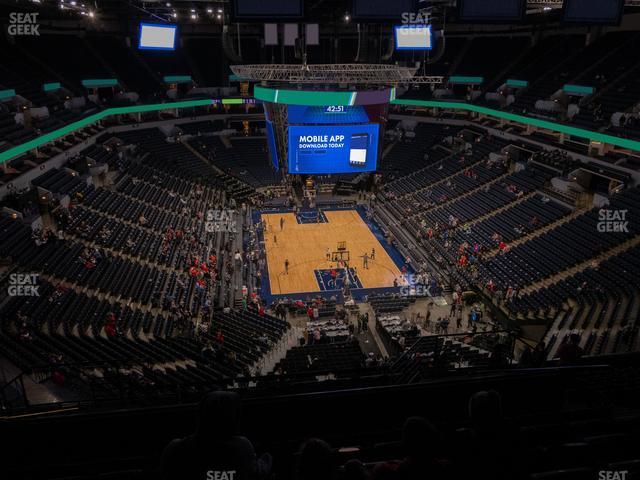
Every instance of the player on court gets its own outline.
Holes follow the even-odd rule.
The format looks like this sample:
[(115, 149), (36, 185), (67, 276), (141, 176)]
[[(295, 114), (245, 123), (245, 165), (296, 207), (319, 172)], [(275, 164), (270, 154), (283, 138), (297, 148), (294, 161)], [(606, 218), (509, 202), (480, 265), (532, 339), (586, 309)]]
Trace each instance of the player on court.
[(285, 274), (289, 275), (288, 274), (289, 263), (288, 259), (285, 259), (284, 266), (285, 270)]

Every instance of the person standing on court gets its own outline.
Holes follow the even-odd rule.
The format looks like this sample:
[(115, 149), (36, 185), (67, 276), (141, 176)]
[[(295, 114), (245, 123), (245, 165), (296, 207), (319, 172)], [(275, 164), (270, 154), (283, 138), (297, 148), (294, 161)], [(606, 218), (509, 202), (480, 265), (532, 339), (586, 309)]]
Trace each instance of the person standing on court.
[(284, 265), (285, 269), (285, 274), (289, 275), (288, 274), (289, 263), (288, 259), (285, 259)]
[(280, 227), (281, 231), (283, 230), (283, 226), (285, 222), (285, 221), (283, 217), (281, 217), (280, 220)]
[(375, 248), (372, 248), (371, 254), (370, 256), (372, 260), (375, 260)]
[(368, 253), (366, 253), (362, 256), (363, 260), (363, 268), (368, 269), (368, 263), (369, 257)]

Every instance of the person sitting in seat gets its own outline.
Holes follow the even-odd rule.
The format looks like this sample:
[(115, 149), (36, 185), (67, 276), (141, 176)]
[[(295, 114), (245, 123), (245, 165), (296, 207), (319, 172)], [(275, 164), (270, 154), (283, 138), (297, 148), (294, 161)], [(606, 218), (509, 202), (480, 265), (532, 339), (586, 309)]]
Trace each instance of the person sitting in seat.
[(335, 479), (337, 472), (334, 453), (329, 444), (322, 440), (317, 438), (311, 438), (303, 444), (298, 455), (298, 462), (296, 480), (330, 480)]
[(215, 392), (206, 396), (200, 404), (198, 421), (195, 433), (187, 437), (171, 441), (162, 454), (161, 465), (162, 478), (166, 480), (202, 480), (210, 477), (209, 472), (228, 472), (235, 471), (234, 480), (258, 479), (263, 478), (269, 473), (271, 466), (271, 457), (267, 455), (257, 458), (252, 444), (247, 438), (237, 434), (240, 417), (240, 407), (239, 396), (233, 392)]
[(435, 480), (451, 478), (448, 462), (441, 457), (440, 451), (441, 445), (440, 434), (434, 425), (423, 417), (409, 417), (405, 422), (403, 428), (401, 446), (404, 457), (401, 461), (392, 461), (379, 464), (373, 471), (372, 480), (414, 480), (424, 479)]

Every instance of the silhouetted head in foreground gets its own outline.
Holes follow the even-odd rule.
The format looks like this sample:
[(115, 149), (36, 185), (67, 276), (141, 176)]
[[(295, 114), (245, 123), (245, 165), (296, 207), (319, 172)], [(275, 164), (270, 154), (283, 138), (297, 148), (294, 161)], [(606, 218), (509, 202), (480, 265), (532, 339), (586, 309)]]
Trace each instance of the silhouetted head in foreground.
[(402, 435), (402, 448), (406, 458), (410, 460), (426, 460), (434, 457), (439, 444), (439, 434), (437, 429), (431, 422), (424, 418), (420, 417), (408, 417), (404, 424)]
[(335, 477), (336, 468), (335, 467), (335, 461), (333, 451), (329, 444), (322, 440), (317, 438), (311, 438), (302, 444), (299, 454), (297, 476), (298, 480), (330, 480)]
[(233, 392), (228, 392), (221, 391), (208, 394), (200, 403), (198, 421), (195, 436), (198, 443), (215, 443), (226, 440), (237, 434), (241, 408), (239, 396)]
[(496, 427), (502, 423), (502, 403), (500, 395), (498, 392), (492, 390), (490, 391), (480, 391), (473, 394), (469, 401), (469, 415), (472, 421), (474, 428), (485, 431)]

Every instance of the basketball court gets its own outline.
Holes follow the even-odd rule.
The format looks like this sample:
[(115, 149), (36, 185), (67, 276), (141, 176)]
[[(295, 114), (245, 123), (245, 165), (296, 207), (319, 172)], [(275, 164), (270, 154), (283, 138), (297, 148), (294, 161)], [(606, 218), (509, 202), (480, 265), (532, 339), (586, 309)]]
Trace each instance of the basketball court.
[[(337, 262), (327, 258), (327, 248), (332, 258), (336, 258), (338, 243), (346, 241), (346, 249), (339, 255), (348, 260), (351, 278), (356, 277), (363, 288), (392, 287), (395, 279), (402, 284), (401, 271), (356, 210), (323, 211), (327, 221), (319, 223), (300, 223), (292, 212), (284, 213), (262, 214), (262, 218), (266, 224), (264, 237), (271, 294), (275, 295), (332, 290), (319, 283), (322, 271), (337, 267)], [(372, 249), (375, 249), (375, 259), (368, 259), (368, 269), (364, 269), (364, 254), (371, 256)], [(288, 273), (285, 273), (285, 260), (289, 262)], [(280, 218), (284, 219), (283, 229), (280, 228)]]

